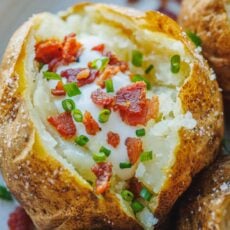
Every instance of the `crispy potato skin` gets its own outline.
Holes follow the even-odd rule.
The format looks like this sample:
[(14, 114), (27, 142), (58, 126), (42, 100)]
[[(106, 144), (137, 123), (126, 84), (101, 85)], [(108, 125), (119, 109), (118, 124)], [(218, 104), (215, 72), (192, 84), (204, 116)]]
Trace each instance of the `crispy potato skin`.
[[(0, 130), (0, 167), (7, 185), (32, 218), (36, 226), (41, 229), (143, 229), (132, 217), (127, 216), (120, 206), (117, 198), (110, 192), (106, 193), (104, 197), (97, 197), (92, 189), (87, 183), (83, 183), (78, 174), (67, 169), (47, 151), (38, 134), (33, 122), (24, 92), (25, 88), (24, 82), (25, 68), (23, 61), (26, 41), (34, 26), (39, 22), (39, 18), (43, 15), (36, 15), (19, 29), (12, 38), (5, 53), (1, 67), (0, 76)], [(184, 111), (190, 111), (198, 123), (194, 130), (181, 130), (179, 134), (181, 141), (175, 153), (175, 161), (172, 169), (168, 171), (168, 178), (160, 193), (154, 214), (161, 220), (165, 217), (176, 200), (187, 188), (191, 182), (192, 177), (204, 167), (213, 161), (223, 135), (223, 114), (222, 101), (217, 82), (209, 80), (210, 72), (206, 64), (201, 58), (196, 58), (192, 74), (183, 86), (179, 94)], [(135, 24), (140, 29), (147, 29), (151, 31), (159, 31), (183, 42), (185, 48), (192, 56), (196, 56), (193, 45), (184, 35), (181, 30), (175, 22), (159, 13), (149, 12), (143, 13), (113, 6), (108, 6), (100, 4), (91, 4), (102, 12), (115, 14), (118, 18), (124, 18)], [(84, 8), (91, 3), (77, 5), (68, 10), (63, 16), (63, 20), (70, 15), (79, 12), (84, 12)], [(120, 28), (125, 26), (119, 23)], [(130, 32), (128, 28), (123, 29)]]
[(183, 0), (181, 11), (179, 17), (179, 22), (185, 30), (189, 30), (198, 34), (202, 40), (202, 45), (203, 53), (215, 71), (217, 75), (220, 86), (223, 88), (225, 97), (230, 99), (230, 38), (230, 28), (229, 17), (225, 9), (225, 5), (227, 2), (227, 0), (205, 0), (201, 1), (197, 0)]
[(198, 176), (197, 176), (189, 189), (186, 193), (180, 207), (179, 211), (178, 230), (205, 229), (226, 230), (230, 228), (230, 161), (230, 156), (221, 156), (212, 166), (205, 170)]

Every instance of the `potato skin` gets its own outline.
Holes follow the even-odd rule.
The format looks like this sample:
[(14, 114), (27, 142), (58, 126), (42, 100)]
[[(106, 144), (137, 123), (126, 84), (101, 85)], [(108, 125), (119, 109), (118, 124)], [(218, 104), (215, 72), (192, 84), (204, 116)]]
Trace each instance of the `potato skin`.
[[(46, 146), (40, 141), (38, 132), (30, 115), (30, 108), (24, 93), (25, 87), (24, 75), (26, 70), (23, 61), (26, 41), (33, 28), (39, 23), (39, 18), (44, 15), (38, 15), (31, 19), (18, 30), (11, 40), (4, 56), (0, 73), (0, 84), (3, 86), (0, 91), (0, 167), (7, 185), (31, 217), (38, 228), (47, 229), (142, 229), (135, 219), (127, 215), (119, 204), (118, 199), (110, 192), (106, 193), (104, 197), (97, 197), (90, 186), (82, 181), (77, 173), (68, 170), (46, 150)], [(204, 167), (213, 161), (223, 135), (223, 116), (222, 99), (216, 82), (209, 79), (210, 71), (202, 58), (196, 58), (192, 74), (183, 86), (179, 94), (184, 111), (190, 111), (197, 122), (196, 128), (192, 130), (181, 129), (179, 136), (181, 141), (175, 153), (175, 161), (172, 169), (168, 170), (168, 178), (158, 197), (156, 208), (154, 213), (159, 220), (163, 219), (179, 196), (184, 192), (191, 182), (192, 177)], [(181, 30), (175, 22), (159, 13), (131, 11), (124, 8), (114, 7), (98, 4), (90, 4), (104, 13), (113, 13), (119, 18), (124, 18), (135, 24), (140, 29), (147, 29), (164, 33), (171, 37), (182, 41), (187, 51), (193, 56), (197, 56), (191, 43), (184, 35)], [(84, 12), (84, 7), (91, 3), (75, 5), (63, 15), (63, 19), (78, 12)]]
[(180, 205), (179, 211), (178, 230), (205, 229), (226, 230), (230, 228), (230, 156), (221, 156), (212, 166), (202, 172), (201, 174), (197, 176), (189, 189), (186, 193), (182, 202)]
[(179, 17), (179, 22), (185, 30), (188, 30), (196, 33), (201, 38), (202, 42), (203, 55), (205, 56), (215, 71), (221, 88), (223, 88), (224, 92), (224, 95), (229, 101), (230, 97), (230, 40), (230, 28), (229, 17), (225, 9), (225, 4), (227, 4), (227, 0), (201, 0), (203, 1), (195, 0), (183, 0), (181, 10)]

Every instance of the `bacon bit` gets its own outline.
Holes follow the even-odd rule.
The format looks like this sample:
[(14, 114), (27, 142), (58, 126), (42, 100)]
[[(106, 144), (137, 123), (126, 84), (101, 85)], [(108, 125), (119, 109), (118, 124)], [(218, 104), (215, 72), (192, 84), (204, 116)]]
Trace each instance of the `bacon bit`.
[(63, 50), (62, 43), (56, 40), (48, 40), (39, 43), (35, 45), (35, 60), (42, 63), (46, 64), (50, 63), (53, 59), (61, 59), (61, 58), (63, 54)]
[(154, 96), (150, 99), (148, 99), (148, 110), (146, 120), (149, 121), (151, 119), (156, 119), (158, 117), (159, 111), (159, 100), (158, 96)]
[(66, 95), (66, 91), (65, 93), (62, 81), (58, 81), (58, 82), (55, 89), (51, 89), (51, 91), (52, 95), (57, 96), (65, 96)]
[(82, 71), (78, 73), (77, 78), (77, 80), (83, 80), (89, 77), (90, 73), (90, 70), (89, 69), (86, 69), (82, 70)]
[(65, 77), (67, 80), (67, 82), (77, 82), (77, 75), (83, 70), (85, 69), (83, 68), (77, 68), (73, 69), (75, 68), (72, 68), (62, 71), (60, 75), (63, 77)]
[(89, 84), (93, 82), (94, 82), (94, 81), (97, 77), (99, 73), (99, 71), (97, 70), (90, 70), (90, 74), (89, 74), (88, 78), (84, 79), (78, 79), (78, 83), (77, 83), (79, 87), (83, 86), (87, 84)]
[(112, 52), (108, 52), (106, 55), (108, 58), (109, 56), (109, 62), (108, 64), (112, 66), (118, 66), (120, 71), (124, 73), (125, 72), (129, 69), (128, 64), (127, 62), (121, 61), (118, 59), (116, 55), (111, 53)]
[(99, 77), (96, 82), (101, 88), (104, 88), (105, 86), (105, 81), (112, 78), (115, 75), (120, 71), (120, 68), (117, 66), (107, 66), (103, 72)]
[(114, 101), (114, 97), (112, 96), (111, 96), (105, 92), (100, 89), (98, 89), (93, 92), (92, 91), (91, 98), (92, 100), (96, 105), (101, 106), (108, 108), (111, 108), (113, 105)]
[(120, 141), (120, 137), (118, 133), (115, 133), (110, 131), (110, 132), (107, 133), (107, 143), (114, 147), (115, 148), (119, 145)]
[(142, 184), (140, 183), (136, 177), (134, 177), (130, 179), (129, 184), (129, 190), (134, 194), (135, 198), (138, 198), (142, 188)]
[(60, 58), (54, 58), (48, 65), (48, 67), (49, 71), (54, 72), (56, 72), (58, 67), (63, 65), (67, 65), (68, 64), (64, 59)]
[(137, 138), (132, 138), (128, 137), (125, 142), (126, 148), (127, 146), (127, 151), (129, 159), (132, 164), (135, 164), (138, 160), (140, 156), (140, 155), (143, 151), (142, 143), (141, 139)]
[(112, 164), (108, 162), (104, 162), (102, 163), (98, 163), (94, 165), (91, 169), (94, 174), (95, 174), (97, 178), (96, 183), (96, 192), (97, 194), (101, 194), (108, 190), (110, 186), (109, 182), (112, 175)]
[(35, 229), (33, 223), (30, 218), (22, 207), (19, 206), (11, 213), (8, 220), (8, 224), (9, 230), (31, 230)]
[(97, 122), (95, 121), (90, 112), (86, 111), (84, 114), (83, 119), (83, 123), (85, 126), (85, 127), (87, 134), (92, 135), (96, 135), (97, 132), (101, 130)]
[(92, 48), (92, 50), (97, 51), (101, 53), (103, 53), (105, 48), (105, 45), (104, 44), (100, 44)]
[(60, 135), (67, 139), (74, 138), (72, 137), (76, 136), (77, 130), (70, 112), (65, 112), (56, 116), (52, 116), (47, 119), (50, 124), (55, 127), (57, 131), (58, 131)]

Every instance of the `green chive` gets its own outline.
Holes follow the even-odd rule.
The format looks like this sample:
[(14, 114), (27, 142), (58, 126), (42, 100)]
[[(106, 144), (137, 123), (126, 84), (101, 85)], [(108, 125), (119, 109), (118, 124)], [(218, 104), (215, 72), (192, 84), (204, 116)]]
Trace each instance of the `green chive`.
[(136, 136), (140, 137), (145, 136), (145, 129), (144, 128), (136, 130)]
[(132, 166), (133, 165), (129, 162), (121, 162), (119, 165), (121, 169), (131, 168)]
[(99, 151), (99, 152), (104, 153), (107, 157), (111, 154), (111, 150), (108, 149), (103, 146), (102, 145)]
[(45, 71), (47, 72), (43, 72), (43, 77), (48, 80), (61, 80), (62, 79), (60, 75), (56, 73), (52, 72), (51, 72)]
[(152, 196), (152, 195), (146, 188), (142, 188), (140, 192), (140, 195), (144, 200), (149, 201), (150, 201), (150, 200)]
[(142, 66), (143, 58), (143, 54), (139, 51), (137, 50), (133, 50), (132, 53), (132, 64), (137, 67), (141, 67)]
[(128, 190), (123, 190), (121, 193), (122, 198), (127, 201), (132, 201), (134, 197), (134, 194)]
[(109, 58), (108, 57), (104, 57), (102, 58), (96, 59), (91, 63), (91, 67), (95, 69), (97, 69), (101, 71), (103, 71), (105, 69), (109, 62)]
[(150, 90), (151, 88), (151, 83), (146, 79), (140, 75), (137, 74), (137, 75), (132, 76), (131, 79), (132, 82), (144, 81), (146, 84), (147, 89)]
[(171, 57), (171, 69), (172, 73), (176, 74), (177, 73), (180, 71), (180, 56), (179, 55), (175, 55)]
[(106, 160), (107, 156), (106, 157), (105, 153), (99, 152), (101, 153), (94, 153), (93, 156), (94, 161), (100, 163), (100, 162), (104, 162)]
[(105, 85), (106, 91), (107, 93), (114, 92), (114, 88), (112, 79), (107, 79), (109, 80), (105, 80)]
[(78, 109), (74, 109), (72, 112), (72, 115), (75, 121), (78, 122), (82, 122), (83, 120), (83, 116), (82, 112)]
[(146, 74), (149, 74), (154, 67), (152, 64), (150, 65), (149, 66), (145, 71)]
[(11, 193), (8, 191), (6, 187), (0, 185), (0, 198), (5, 200), (9, 201), (13, 200)]
[(81, 135), (77, 137), (76, 136), (75, 143), (79, 145), (79, 146), (83, 146), (87, 144), (89, 140), (89, 138), (87, 136)]
[(131, 205), (132, 209), (133, 209), (134, 213), (137, 213), (143, 210), (144, 208), (144, 204), (143, 206), (140, 202), (136, 201), (133, 201)]
[(73, 83), (68, 83), (64, 85), (64, 89), (68, 96), (70, 97), (78, 95), (82, 94), (81, 93), (80, 89), (78, 87), (75, 82), (71, 82)]
[(111, 111), (107, 109), (103, 109), (99, 114), (99, 115), (98, 119), (100, 123), (106, 123), (109, 119), (111, 112)]
[(86, 180), (92, 187), (93, 183), (91, 180), (90, 180)]
[(153, 156), (152, 155), (152, 151), (148, 151), (141, 153), (140, 158), (141, 162), (143, 162), (147, 161), (152, 160)]
[(64, 110), (69, 112), (75, 109), (75, 104), (73, 100), (71, 99), (66, 99), (62, 101), (62, 106)]
[(202, 41), (200, 37), (196, 34), (190, 31), (187, 31), (186, 33), (187, 35), (190, 39), (195, 45), (197, 47), (201, 46), (202, 45)]

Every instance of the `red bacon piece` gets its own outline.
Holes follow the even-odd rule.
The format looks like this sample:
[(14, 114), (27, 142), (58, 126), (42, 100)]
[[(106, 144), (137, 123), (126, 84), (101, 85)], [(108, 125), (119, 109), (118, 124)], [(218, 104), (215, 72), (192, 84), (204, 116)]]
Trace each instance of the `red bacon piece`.
[(134, 194), (135, 198), (138, 198), (140, 196), (141, 188), (142, 190), (142, 185), (138, 180), (136, 177), (134, 177), (130, 179), (129, 184), (129, 190)]
[(75, 68), (71, 68), (66, 70), (65, 70), (61, 72), (61, 76), (66, 78), (67, 80), (67, 82), (77, 82), (77, 77), (78, 73), (79, 73), (83, 70), (85, 69), (83, 68), (77, 68), (73, 69)]
[(62, 43), (56, 40), (48, 40), (39, 43), (35, 45), (35, 60), (42, 63), (46, 64), (50, 63), (53, 59), (61, 59), (63, 54), (63, 50)]
[(98, 89), (93, 92), (92, 91), (91, 98), (92, 100), (96, 105), (108, 108), (112, 107), (112, 106), (114, 102), (114, 97), (109, 95), (109, 94), (105, 93), (107, 92), (102, 91), (102, 89)]
[(65, 93), (62, 81), (58, 81), (57, 85), (56, 85), (55, 89), (51, 89), (51, 91), (52, 95), (57, 96), (65, 96), (66, 95), (66, 91)]
[(112, 66), (118, 66), (121, 72), (125, 72), (129, 69), (128, 64), (129, 63), (119, 60), (118, 57), (116, 55), (110, 52), (107, 52), (106, 56), (109, 58), (109, 62), (108, 64)]
[(119, 145), (120, 141), (120, 137), (118, 133), (115, 133), (111, 131), (107, 133), (107, 143), (114, 147), (115, 148)]
[(142, 143), (141, 139), (137, 138), (132, 138), (128, 137), (125, 142), (126, 148), (127, 146), (127, 151), (129, 159), (132, 164), (135, 164), (138, 160), (140, 156), (140, 155), (143, 151)]
[(92, 135), (96, 135), (97, 132), (101, 130), (97, 122), (95, 121), (90, 112), (86, 111), (84, 114), (83, 119), (83, 123), (85, 127), (87, 134)]
[(148, 108), (146, 120), (149, 121), (151, 119), (156, 119), (158, 117), (159, 111), (159, 100), (158, 96), (154, 96), (150, 99), (148, 99), (147, 106)]
[(92, 50), (97, 51), (101, 53), (103, 53), (105, 48), (105, 45), (104, 44), (100, 44), (92, 48)]
[(108, 190), (110, 186), (109, 182), (112, 175), (112, 164), (108, 162), (104, 162), (102, 163), (98, 163), (93, 166), (91, 170), (95, 175), (97, 177), (96, 184), (96, 192), (97, 194), (101, 194)]
[(49, 123), (53, 126), (54, 126), (61, 136), (67, 139), (74, 138), (72, 137), (76, 136), (77, 130), (70, 112), (65, 112), (56, 116), (52, 116), (47, 119)]
[(87, 78), (83, 79), (78, 79), (77, 83), (79, 87), (83, 86), (87, 84), (89, 84), (93, 82), (94, 82), (94, 81), (97, 77), (99, 73), (100, 72), (96, 70), (92, 70), (91, 68), (89, 76)]

